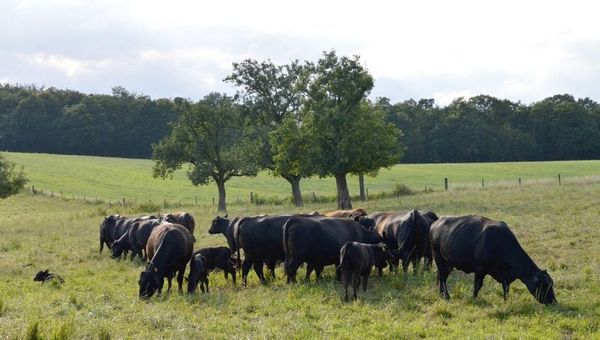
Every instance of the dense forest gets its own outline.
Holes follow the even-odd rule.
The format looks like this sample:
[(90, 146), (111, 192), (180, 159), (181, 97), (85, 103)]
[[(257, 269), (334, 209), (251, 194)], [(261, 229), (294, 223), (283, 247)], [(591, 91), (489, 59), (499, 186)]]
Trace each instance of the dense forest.
[[(562, 93), (528, 105), (483, 95), (467, 99), (459, 98), (446, 106), (439, 106), (431, 99), (411, 100), (395, 103), (386, 98), (379, 98), (373, 102), (385, 112), (385, 119), (399, 127), (403, 134), (399, 142), (405, 150), (401, 162), (408, 163), (512, 161), (534, 160), (600, 159), (600, 104), (588, 98), (578, 99)], [(184, 108), (192, 102), (186, 98), (154, 99), (116, 87), (111, 95), (87, 94), (71, 90), (4, 84), (0, 88), (0, 150), (30, 152), (148, 158), (152, 155), (151, 143), (156, 143), (170, 132), (169, 122), (176, 121)]]

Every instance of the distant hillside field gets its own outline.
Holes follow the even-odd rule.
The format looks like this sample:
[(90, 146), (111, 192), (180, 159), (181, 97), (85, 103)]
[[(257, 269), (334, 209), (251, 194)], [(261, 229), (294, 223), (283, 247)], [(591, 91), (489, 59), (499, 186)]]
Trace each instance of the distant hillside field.
[[(144, 159), (131, 159), (100, 157), (22, 153), (10, 153), (2, 153), (11, 161), (23, 166), (30, 181), (29, 185), (45, 191), (52, 191), (57, 195), (62, 191), (64, 195), (91, 198), (120, 200), (124, 198), (141, 202), (152, 200), (156, 202), (161, 200), (192, 202), (197, 195), (198, 203), (208, 203), (218, 196), (216, 186), (212, 184), (195, 188), (187, 178), (184, 169), (176, 172), (172, 180), (153, 179), (152, 174), (153, 161)], [(525, 184), (529, 181), (543, 179), (556, 180), (559, 173), (565, 182), (571, 177), (600, 175), (600, 160), (585, 161), (525, 162), (501, 163), (439, 164), (401, 164), (388, 169), (382, 169), (376, 177), (365, 177), (366, 186), (370, 194), (386, 191), (391, 192), (396, 184), (406, 184), (414, 190), (422, 191), (426, 186), (435, 190), (443, 190), (443, 179), (448, 176), (451, 189), (458, 186), (471, 185), (481, 186), (482, 177), (486, 185), (502, 182), (517, 183), (520, 176)], [(285, 180), (271, 176), (267, 173), (262, 173), (254, 178), (234, 178), (226, 184), (228, 202), (234, 202), (239, 199), (247, 201), (252, 191), (262, 197), (290, 197), (290, 186)], [(333, 178), (312, 178), (301, 180), (302, 195), (335, 196), (335, 182)], [(352, 195), (358, 194), (358, 179), (354, 176), (349, 176), (349, 188)]]

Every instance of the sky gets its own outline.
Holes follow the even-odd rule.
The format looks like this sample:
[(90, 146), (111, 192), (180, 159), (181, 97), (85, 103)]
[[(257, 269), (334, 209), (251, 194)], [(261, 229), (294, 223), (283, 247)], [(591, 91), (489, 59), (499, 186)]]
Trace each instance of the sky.
[(363, 64), (376, 80), (370, 97), (386, 96), (394, 103), (409, 99), (434, 98), (439, 105), (446, 105), (456, 98), (484, 94), (530, 103), (562, 92), (600, 101), (600, 1), (528, 1), (524, 0), (448, 1), (326, 1), (247, 1), (120, 0), (116, 1), (40, 0), (0, 0), (0, 83), (34, 84), (76, 90), (88, 93), (110, 93), (113, 86), (123, 86), (129, 91), (148, 95), (153, 98), (182, 96), (196, 100), (213, 91), (236, 93), (233, 86), (222, 81), (232, 70), (232, 63), (250, 58), (284, 64), (296, 59), (316, 61), (324, 51), (335, 49), (339, 55), (359, 55)]

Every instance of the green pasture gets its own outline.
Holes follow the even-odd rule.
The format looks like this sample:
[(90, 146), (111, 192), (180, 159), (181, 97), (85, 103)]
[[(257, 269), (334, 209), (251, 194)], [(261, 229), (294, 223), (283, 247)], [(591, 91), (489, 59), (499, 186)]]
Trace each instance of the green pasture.
[[(541, 182), (528, 185), (473, 188), (365, 202), (364, 207), (368, 212), (380, 210), (432, 209), (440, 215), (479, 214), (506, 221), (535, 262), (553, 276), (558, 305), (548, 307), (538, 304), (519, 280), (512, 285), (508, 301), (503, 301), (501, 285), (487, 277), (478, 299), (471, 298), (473, 275), (453, 271), (448, 282), (452, 298), (448, 303), (438, 296), (435, 281), (435, 270), (396, 275), (385, 272), (383, 278), (371, 277), (367, 293), (360, 292), (357, 302), (343, 303), (341, 286), (333, 279), (333, 268), (326, 268), (324, 282), (286, 285), (281, 268), (276, 269), (277, 278), (262, 286), (251, 272), (247, 288), (235, 287), (219, 272), (210, 275), (211, 293), (190, 296), (174, 293), (147, 302), (139, 300), (137, 281), (144, 263), (112, 260), (107, 252), (98, 253), (98, 224), (108, 213), (139, 214), (148, 212), (134, 205), (123, 210), (105, 205), (55, 199), (23, 193), (0, 201), (0, 338), (33, 338), (34, 334), (46, 339), (251, 338), (486, 338), (587, 339), (600, 337), (600, 189), (600, 180), (588, 178), (556, 185)], [(34, 183), (75, 188), (79, 185), (99, 191), (112, 180), (113, 184), (102, 192), (115, 194), (123, 184), (132, 182), (122, 190), (133, 195), (144, 188), (148, 195), (178, 195), (199, 193), (212, 188), (193, 190), (179, 174), (177, 181), (164, 183), (148, 179), (151, 163), (147, 161), (36, 155), (9, 154), (10, 159), (24, 164)], [(593, 172), (598, 162), (530, 163), (506, 165), (438, 165), (400, 166), (381, 173), (377, 180), (392, 183), (396, 177), (416, 186), (424, 184), (419, 171), (428, 169), (432, 178), (450, 173), (466, 182), (486, 169), (498, 180), (519, 176), (528, 177), (544, 168), (543, 176), (551, 176), (560, 168), (561, 173)], [(196, 248), (226, 244), (224, 236), (207, 234), (212, 214), (205, 205), (185, 207), (196, 217)], [(236, 205), (230, 207), (230, 216), (334, 209), (333, 205), (308, 205), (301, 210), (292, 207)], [(239, 180), (238, 192), (253, 190), (285, 194), (285, 187), (263, 174), (256, 180)], [(64, 276), (64, 285), (40, 284), (32, 280), (36, 272), (47, 268)], [(269, 184), (272, 192), (257, 183)]]
[[(195, 188), (186, 177), (185, 170), (176, 172), (172, 180), (152, 179), (153, 161), (142, 159), (130, 159), (84, 156), (78, 156), (20, 153), (3, 153), (9, 160), (23, 166), (30, 181), (29, 188), (33, 185), (36, 189), (59, 196), (61, 192), (65, 198), (84, 197), (91, 200), (116, 201), (124, 198), (128, 201), (145, 202), (151, 200), (156, 203), (181, 201), (189, 204), (198, 200), (198, 204), (208, 204), (218, 197), (216, 185), (212, 184)], [(572, 177), (600, 175), (600, 161), (591, 161), (523, 162), (503, 163), (439, 164), (401, 164), (388, 169), (381, 169), (377, 177), (366, 177), (365, 182), (370, 195), (382, 192), (391, 192), (396, 184), (406, 184), (415, 191), (423, 191), (426, 187), (438, 191), (444, 189), (444, 178), (448, 177), (450, 190), (466, 186), (481, 187), (482, 178), (485, 186), (500, 184), (518, 185), (518, 178), (522, 178), (523, 185), (542, 180), (555, 183), (560, 172), (562, 181), (568, 181)], [(231, 203), (249, 201), (251, 191), (261, 197), (291, 197), (290, 185), (284, 180), (264, 172), (253, 178), (235, 178), (226, 183), (227, 193), (227, 201)], [(335, 196), (335, 180), (331, 178), (315, 178), (301, 180), (303, 196)], [(351, 175), (349, 181), (351, 195), (358, 195), (358, 179)]]

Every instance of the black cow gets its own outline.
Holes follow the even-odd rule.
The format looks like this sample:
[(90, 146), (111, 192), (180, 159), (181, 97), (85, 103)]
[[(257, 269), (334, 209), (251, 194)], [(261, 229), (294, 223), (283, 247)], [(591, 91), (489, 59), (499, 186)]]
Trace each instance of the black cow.
[(393, 260), (393, 256), (389, 248), (385, 243), (373, 244), (367, 244), (356, 242), (348, 242), (340, 249), (340, 264), (338, 269), (341, 273), (345, 293), (344, 300), (348, 302), (348, 287), (352, 280), (353, 294), (353, 298), (357, 299), (357, 289), (360, 284), (362, 277), (363, 290), (366, 291), (368, 278), (374, 265), (380, 267), (387, 262), (391, 264)]
[[(313, 269), (315, 270), (318, 282), (325, 265), (339, 265), (340, 255), (340, 250), (346, 242), (353, 241), (372, 244), (381, 242), (382, 238), (372, 231), (368, 230), (352, 219), (346, 219), (322, 217), (298, 217), (291, 217), (285, 224), (283, 231), (283, 246), (285, 253), (285, 270), (288, 283), (296, 281), (297, 268), (305, 262), (307, 263), (306, 279), (308, 280)], [(339, 270), (336, 274), (339, 280)]]
[(55, 281), (61, 284), (65, 282), (63, 278), (57, 274), (53, 273), (49, 273), (49, 272), (48, 268), (44, 271), (39, 271), (34, 278), (33, 281), (41, 281), (42, 283), (43, 284), (50, 281)]
[(424, 224), (419, 224), (419, 227), (417, 231), (417, 245), (415, 253), (415, 257), (412, 259), (413, 263), (413, 266), (417, 266), (421, 258), (425, 259), (424, 260), (424, 268), (429, 269), (433, 260), (431, 249), (430, 240), (429, 234), (432, 223), (438, 220), (438, 216), (432, 211), (428, 211), (424, 213), (420, 213), (425, 222)]
[(194, 293), (199, 282), (202, 292), (208, 292), (208, 274), (216, 268), (223, 270), (226, 280), (231, 273), (234, 285), (236, 284), (236, 277), (234, 265), (234, 259), (230, 258), (232, 254), (230, 249), (226, 247), (212, 247), (199, 250), (194, 253), (190, 262), (190, 273), (188, 279), (188, 293)]
[[(391, 248), (395, 256), (391, 269), (395, 270), (401, 259), (403, 270), (407, 273), (410, 262), (413, 262), (414, 268), (418, 262), (418, 246), (426, 243), (427, 235), (425, 231), (429, 228), (426, 221), (417, 210), (413, 210), (407, 213), (388, 213), (384, 216), (382, 216), (375, 227), (374, 231), (383, 238), (384, 242)], [(378, 267), (380, 277), (383, 269)]]
[(146, 268), (140, 275), (139, 283), (139, 294), (140, 298), (150, 298), (156, 290), (160, 295), (165, 277), (168, 279), (168, 291), (170, 291), (172, 278), (177, 274), (177, 280), (179, 291), (182, 292), (182, 287), (185, 269), (192, 256), (193, 250), (193, 239), (192, 235), (187, 228), (177, 224), (163, 223), (154, 228), (151, 233), (146, 246), (146, 252), (149, 259), (151, 259)]
[[(128, 251), (132, 249), (131, 244), (129, 238), (129, 229), (128, 232), (124, 233), (118, 240), (114, 241), (111, 245), (111, 257), (114, 258), (120, 258), (123, 252), (126, 258)], [(134, 256), (132, 252), (132, 260)], [(135, 225), (135, 222), (134, 224), (131, 225)]]
[(377, 225), (385, 218), (390, 215), (395, 214), (397, 214), (397, 212), (376, 212), (363, 217), (358, 222), (366, 228), (372, 230), (374, 230)]
[(218, 234), (220, 233), (224, 235), (227, 241), (229, 248), (233, 253), (237, 251), (237, 248), (234, 237), (234, 227), (240, 219), (240, 217), (236, 217), (232, 219), (229, 219), (227, 214), (223, 217), (217, 216), (212, 220), (211, 225), (208, 231), (210, 235), (211, 234)]
[[(163, 223), (163, 219), (150, 219), (148, 220), (140, 221), (133, 223), (129, 230), (127, 234), (127, 238), (130, 249), (132, 251), (131, 258), (133, 260), (137, 254), (143, 261), (147, 260), (147, 255), (145, 250), (147, 242), (153, 229), (161, 223)], [(114, 254), (116, 246), (115, 247), (113, 243), (113, 254)]]
[(282, 244), (282, 238), (283, 226), (287, 220), (296, 215), (282, 215), (280, 216), (267, 216), (245, 217), (240, 219), (234, 227), (234, 237), (237, 250), (237, 257), (239, 262), (240, 256), (240, 249), (244, 249), (244, 259), (241, 265), (243, 286), (246, 286), (248, 273), (251, 267), (253, 267), (262, 284), (267, 282), (263, 272), (263, 265), (265, 262), (273, 277), (275, 277), (274, 269), (277, 262), (285, 260), (285, 255)]
[(116, 214), (105, 217), (100, 226), (100, 252), (102, 252), (105, 243), (109, 249), (112, 247), (112, 243), (120, 238), (124, 234), (126, 234), (133, 223), (139, 221), (157, 218), (154, 216), (143, 216), (130, 218)]
[(467, 273), (475, 272), (473, 297), (477, 297), (485, 276), (489, 275), (502, 284), (504, 299), (507, 299), (510, 284), (517, 279), (521, 280), (527, 287), (530, 292), (539, 302), (547, 305), (557, 302), (553, 289), (553, 281), (546, 271), (539, 269), (533, 261), (523, 249), (507, 224), (501, 221), (494, 221), (482, 216), (471, 215), (458, 217), (443, 217), (434, 222), (431, 228), (430, 233), (432, 252), (438, 271), (439, 291), (446, 299), (450, 298), (446, 282), (448, 276), (452, 269), (456, 268)]

